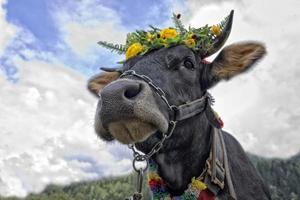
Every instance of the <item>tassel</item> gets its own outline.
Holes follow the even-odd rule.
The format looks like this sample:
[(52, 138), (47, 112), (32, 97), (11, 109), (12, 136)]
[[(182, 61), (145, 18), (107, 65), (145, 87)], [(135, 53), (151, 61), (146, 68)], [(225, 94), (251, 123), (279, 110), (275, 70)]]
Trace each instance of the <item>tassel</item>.
[(207, 91), (208, 102), (210, 106), (213, 106), (215, 102), (215, 98), (208, 92)]
[(221, 128), (225, 127), (224, 126), (224, 122), (223, 121), (219, 116), (218, 120)]
[(214, 111), (215, 117), (217, 119), (219, 126), (219, 128), (223, 128), (224, 126), (224, 122), (223, 121), (217, 112)]

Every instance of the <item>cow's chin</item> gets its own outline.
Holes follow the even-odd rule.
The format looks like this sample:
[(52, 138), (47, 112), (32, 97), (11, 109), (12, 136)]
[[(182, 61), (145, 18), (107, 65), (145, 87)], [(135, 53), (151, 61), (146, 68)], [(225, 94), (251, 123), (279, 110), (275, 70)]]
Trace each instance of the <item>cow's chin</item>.
[(144, 141), (150, 136), (155, 133), (158, 129), (156, 126), (150, 123), (144, 122), (138, 119), (126, 119), (128, 120), (123, 120), (115, 122), (113, 122), (108, 125), (108, 129), (110, 133), (113, 137), (119, 141), (124, 144), (130, 144)]

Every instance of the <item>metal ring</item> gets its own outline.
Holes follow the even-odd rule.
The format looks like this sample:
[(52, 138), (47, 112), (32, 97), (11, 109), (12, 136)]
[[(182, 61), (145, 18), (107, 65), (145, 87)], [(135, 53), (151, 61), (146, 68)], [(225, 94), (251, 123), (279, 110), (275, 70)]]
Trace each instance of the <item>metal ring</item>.
[[(137, 172), (139, 172), (141, 169), (144, 173), (148, 168), (149, 164), (148, 160), (145, 156), (141, 155), (134, 157), (133, 162), (132, 160), (133, 169)], [(146, 166), (145, 164), (145, 167), (139, 168), (137, 168), (136, 163), (138, 162), (145, 162)]]
[(178, 111), (178, 107), (175, 105), (171, 105), (170, 108), (175, 111)]

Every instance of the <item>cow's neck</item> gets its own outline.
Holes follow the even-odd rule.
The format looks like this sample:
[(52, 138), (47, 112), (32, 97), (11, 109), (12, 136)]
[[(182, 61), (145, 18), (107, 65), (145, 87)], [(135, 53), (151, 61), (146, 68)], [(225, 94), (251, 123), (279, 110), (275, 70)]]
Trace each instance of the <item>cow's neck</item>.
[(179, 195), (184, 192), (188, 185), (191, 181), (192, 177), (198, 177), (201, 173), (205, 165), (205, 162), (208, 157), (210, 149), (211, 141), (211, 135), (210, 137), (211, 128), (204, 114), (188, 119), (180, 124), (176, 129), (173, 136), (166, 143), (164, 147), (160, 153), (156, 155), (154, 159), (158, 166), (158, 173), (164, 180), (167, 184), (169, 191), (172, 195)]

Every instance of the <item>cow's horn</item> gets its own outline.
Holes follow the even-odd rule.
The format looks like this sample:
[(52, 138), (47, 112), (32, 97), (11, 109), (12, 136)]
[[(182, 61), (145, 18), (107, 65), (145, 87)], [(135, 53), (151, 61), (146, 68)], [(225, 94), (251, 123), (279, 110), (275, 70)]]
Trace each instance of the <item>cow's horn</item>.
[(213, 54), (219, 50), (223, 45), (226, 41), (230, 34), (233, 20), (234, 10), (231, 10), (231, 11), (227, 18), (223, 29), (221, 29), (221, 35), (215, 38), (215, 39), (212, 44), (211, 48), (210, 48), (202, 55), (202, 59), (203, 58), (207, 57)]
[(122, 73), (123, 69), (122, 71), (122, 67), (114, 67), (110, 68), (106, 67), (100, 67), (100, 69), (106, 72), (117, 72)]

